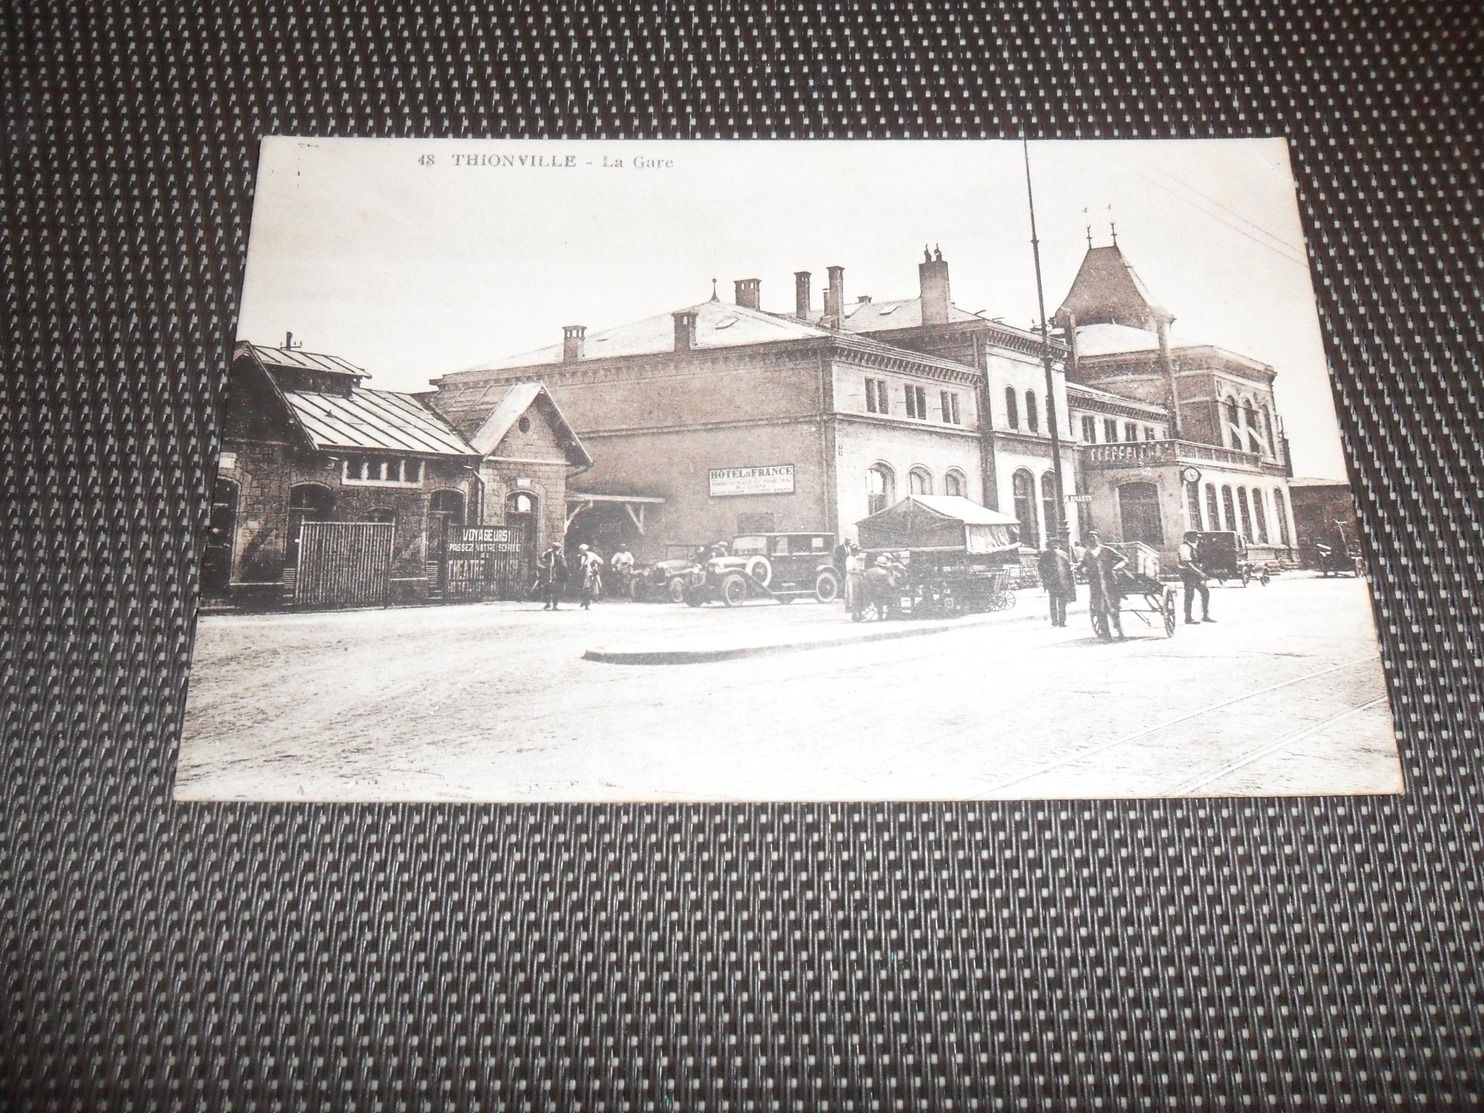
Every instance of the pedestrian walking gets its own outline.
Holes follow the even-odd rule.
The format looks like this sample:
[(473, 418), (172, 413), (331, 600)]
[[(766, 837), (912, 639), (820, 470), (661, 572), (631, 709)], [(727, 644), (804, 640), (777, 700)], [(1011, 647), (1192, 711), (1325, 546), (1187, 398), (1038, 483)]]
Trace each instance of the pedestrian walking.
[(559, 602), (567, 577), (567, 565), (561, 542), (554, 540), (538, 559), (538, 566), (545, 603), (542, 610), (559, 610)]
[(1102, 630), (1105, 639), (1112, 639), (1115, 634), (1121, 640), (1126, 638), (1122, 630), (1120, 614), (1121, 600), (1120, 574), (1127, 565), (1127, 561), (1115, 552), (1102, 546), (1097, 531), (1089, 531), (1086, 537), (1087, 545), (1078, 568), (1086, 577), (1089, 588), (1089, 607), (1095, 618), (1100, 616), (1104, 622)]
[(1051, 625), (1055, 627), (1066, 627), (1067, 605), (1076, 600), (1076, 584), (1072, 562), (1060, 539), (1051, 538), (1038, 557), (1038, 571), (1043, 587), (1047, 590)]
[(601, 591), (601, 570), (604, 560), (586, 544), (580, 544), (577, 558), (579, 570), (580, 586), (580, 607), (585, 610), (589, 610), (593, 600)]
[[(1209, 612), (1210, 596), (1206, 573), (1199, 564), (1199, 532), (1189, 531), (1184, 534), (1178, 549), (1178, 570), (1183, 586), (1184, 621), (1186, 625), (1201, 623), (1215, 623)], [(1193, 616), (1193, 605), (1196, 594), (1200, 596), (1202, 616), (1198, 622)]]

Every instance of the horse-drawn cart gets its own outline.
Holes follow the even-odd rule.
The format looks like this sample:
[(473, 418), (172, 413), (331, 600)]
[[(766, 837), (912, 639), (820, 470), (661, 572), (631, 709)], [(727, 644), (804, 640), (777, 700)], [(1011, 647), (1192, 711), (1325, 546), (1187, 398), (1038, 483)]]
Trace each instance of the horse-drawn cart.
[(943, 616), (1008, 609), (1016, 603), (1010, 570), (1019, 564), (1018, 520), (960, 497), (913, 495), (857, 523), (860, 546), (872, 560), (861, 581), (851, 615), (861, 621), (871, 612), (880, 620), (892, 615)]

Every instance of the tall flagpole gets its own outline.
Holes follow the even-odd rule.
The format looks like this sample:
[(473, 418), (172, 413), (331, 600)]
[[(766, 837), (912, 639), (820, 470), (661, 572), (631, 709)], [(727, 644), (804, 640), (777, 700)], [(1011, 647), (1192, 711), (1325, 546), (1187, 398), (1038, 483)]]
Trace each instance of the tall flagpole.
[[(1045, 313), (1044, 296), (1029, 158), (1028, 141), (1023, 133), (1022, 138), (1037, 294), (1046, 392), (1048, 425), (1050, 430), (1057, 513), (1057, 522), (1053, 535), (1064, 547), (1069, 541), (1069, 534), (1059, 428), (1059, 418), (1056, 403), (1053, 363), (1048, 324)], [(1048, 536), (1053, 534), (1052, 526), (1047, 524)]]

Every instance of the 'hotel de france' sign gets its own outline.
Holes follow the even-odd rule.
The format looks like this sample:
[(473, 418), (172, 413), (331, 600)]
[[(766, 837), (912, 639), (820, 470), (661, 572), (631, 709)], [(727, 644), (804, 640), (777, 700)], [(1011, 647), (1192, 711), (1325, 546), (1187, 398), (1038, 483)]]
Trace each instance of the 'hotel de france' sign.
[(794, 465), (777, 465), (710, 469), (709, 474), (709, 492), (711, 497), (773, 494), (790, 494), (794, 492)]

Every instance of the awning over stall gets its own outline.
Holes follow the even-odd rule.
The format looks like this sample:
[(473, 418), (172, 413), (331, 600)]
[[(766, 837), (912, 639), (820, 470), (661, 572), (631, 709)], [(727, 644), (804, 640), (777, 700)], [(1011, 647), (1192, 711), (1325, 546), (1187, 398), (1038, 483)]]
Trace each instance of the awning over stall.
[(859, 545), (867, 550), (958, 551), (976, 555), (984, 555), (1018, 551), (1019, 524), (1017, 518), (984, 507), (963, 497), (912, 495), (857, 523)]

